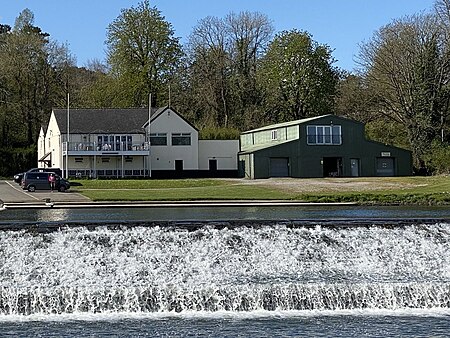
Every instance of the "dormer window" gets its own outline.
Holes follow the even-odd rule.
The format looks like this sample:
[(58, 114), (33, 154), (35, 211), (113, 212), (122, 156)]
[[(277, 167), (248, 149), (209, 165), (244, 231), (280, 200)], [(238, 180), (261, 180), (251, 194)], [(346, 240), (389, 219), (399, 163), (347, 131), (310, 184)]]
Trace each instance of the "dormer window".
[(278, 140), (278, 130), (272, 130), (271, 133), (271, 139), (272, 141), (277, 140)]
[(331, 125), (327, 126), (323, 125), (308, 125), (307, 128), (307, 145), (338, 145), (342, 144), (341, 125)]

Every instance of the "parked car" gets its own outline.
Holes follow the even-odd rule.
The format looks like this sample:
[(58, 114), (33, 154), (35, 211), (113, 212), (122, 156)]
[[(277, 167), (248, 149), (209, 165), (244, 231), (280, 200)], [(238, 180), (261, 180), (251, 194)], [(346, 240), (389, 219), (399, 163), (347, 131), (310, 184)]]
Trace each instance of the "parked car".
[[(61, 177), (62, 177), (62, 170), (59, 168), (33, 168), (27, 171), (28, 172), (52, 172), (56, 174)], [(21, 173), (15, 174), (13, 179), (15, 183), (21, 184), (21, 182), (25, 173), (25, 172)]]
[(24, 173), (17, 173), (19, 174), (15, 174), (13, 178), (14, 182), (18, 183), (19, 184), (21, 183)]
[(64, 179), (52, 172), (25, 172), (21, 184), (22, 188), (31, 192), (33, 192), (36, 190), (52, 190), (49, 181), (49, 175), (54, 174), (56, 177), (55, 186), (55, 190), (62, 192), (64, 192), (70, 188), (70, 183)]

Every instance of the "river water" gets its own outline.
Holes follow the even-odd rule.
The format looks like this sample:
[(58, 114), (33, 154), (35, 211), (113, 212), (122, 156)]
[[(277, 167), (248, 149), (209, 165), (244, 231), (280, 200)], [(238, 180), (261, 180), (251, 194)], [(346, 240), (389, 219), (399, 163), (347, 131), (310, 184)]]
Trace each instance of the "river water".
[[(8, 210), (0, 212), (0, 318), (0, 336), (83, 337), (115, 336), (158, 337), (331, 337), (385, 337), (389, 336), (448, 337), (450, 328), (450, 208), (270, 207), (230, 208), (169, 208)], [(238, 226), (230, 220), (248, 220)]]

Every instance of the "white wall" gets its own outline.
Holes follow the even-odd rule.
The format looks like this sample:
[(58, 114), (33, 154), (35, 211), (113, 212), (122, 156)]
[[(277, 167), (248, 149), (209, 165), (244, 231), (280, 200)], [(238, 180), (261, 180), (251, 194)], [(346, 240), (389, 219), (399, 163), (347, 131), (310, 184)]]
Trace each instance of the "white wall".
[(209, 170), (209, 159), (217, 159), (217, 170), (237, 170), (238, 166), (237, 156), (239, 149), (239, 140), (199, 140), (199, 170)]
[(45, 134), (43, 129), (42, 126), (39, 133), (38, 142), (38, 160), (37, 167), (42, 167), (43, 165), (43, 163), (38, 161), (40, 159), (44, 156), (46, 152), (45, 145)]
[[(150, 133), (167, 133), (167, 146), (151, 146), (151, 170), (175, 170), (175, 160), (183, 160), (183, 170), (198, 170), (198, 131), (177, 114), (168, 109), (158, 116), (153, 118), (150, 125)], [(191, 146), (171, 146), (171, 138), (173, 133), (191, 133)]]
[(58, 126), (53, 112), (52, 112), (45, 137), (45, 148), (46, 152), (51, 152), (51, 159), (52, 161), (51, 166), (54, 167), (62, 168), (62, 159), (61, 138), (61, 134)]

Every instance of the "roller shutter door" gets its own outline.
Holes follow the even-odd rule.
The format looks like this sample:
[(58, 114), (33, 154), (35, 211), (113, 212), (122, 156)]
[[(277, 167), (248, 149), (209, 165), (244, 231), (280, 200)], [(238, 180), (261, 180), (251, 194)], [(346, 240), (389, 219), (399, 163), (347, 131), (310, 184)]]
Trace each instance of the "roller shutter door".
[(289, 167), (288, 162), (289, 164), (288, 158), (270, 158), (270, 177), (288, 177), (289, 175)]
[(377, 176), (394, 176), (395, 172), (394, 163), (394, 158), (388, 157), (380, 157), (382, 158), (377, 158), (377, 173), (376, 171)]

